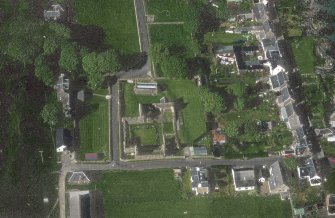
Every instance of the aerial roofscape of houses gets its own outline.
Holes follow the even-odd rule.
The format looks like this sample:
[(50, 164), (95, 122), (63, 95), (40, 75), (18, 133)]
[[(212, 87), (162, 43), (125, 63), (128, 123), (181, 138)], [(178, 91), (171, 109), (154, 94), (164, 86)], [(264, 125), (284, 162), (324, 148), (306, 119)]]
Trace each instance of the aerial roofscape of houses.
[(71, 147), (72, 143), (72, 139), (71, 132), (67, 129), (63, 128), (60, 128), (56, 129), (56, 151), (60, 153), (61, 152), (65, 152), (63, 151), (67, 150)]
[(312, 157), (308, 157), (310, 158), (305, 159), (301, 165), (297, 167), (298, 175), (300, 179), (307, 179), (308, 183), (309, 181), (310, 186), (320, 186), (321, 184), (321, 177), (317, 175), (316, 169), (314, 161)]
[(208, 175), (208, 170), (202, 167), (192, 167), (191, 169), (190, 167), (191, 176), (192, 190), (195, 194), (196, 195), (202, 195), (209, 194), (209, 188)]
[(72, 117), (72, 108), (70, 92), (70, 82), (69, 78), (66, 77), (65, 74), (60, 74), (55, 89), (56, 87), (57, 93), (57, 97), (58, 101), (62, 103), (63, 109), (63, 110), (65, 117), (70, 118)]
[(218, 129), (211, 130), (211, 134), (212, 140), (213, 145), (219, 145), (217, 144), (221, 145), (225, 143), (226, 143), (226, 137), (225, 135), (220, 128), (216, 128)]
[(270, 193), (273, 194), (281, 194), (281, 195), (285, 194), (289, 191), (289, 187), (285, 184), (284, 179), (281, 168), (280, 163), (277, 161), (272, 164), (271, 164), (269, 168), (270, 176), (268, 181), (269, 189)]
[(232, 171), (234, 186), (235, 191), (241, 191), (254, 190), (256, 186), (255, 173), (255, 172), (254, 168), (250, 167), (236, 167), (232, 168)]

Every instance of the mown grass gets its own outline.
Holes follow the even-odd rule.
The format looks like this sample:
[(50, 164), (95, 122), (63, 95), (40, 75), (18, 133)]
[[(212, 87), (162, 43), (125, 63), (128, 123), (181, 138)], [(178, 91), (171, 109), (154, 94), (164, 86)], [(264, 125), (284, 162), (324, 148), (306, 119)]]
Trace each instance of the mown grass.
[(151, 43), (153, 44), (158, 43), (162, 44), (163, 48), (168, 48), (174, 52), (171, 53), (177, 53), (174, 55), (185, 55), (191, 57), (198, 53), (198, 45), (196, 41), (192, 37), (191, 32), (187, 31), (184, 25), (151, 25), (150, 28)]
[(105, 41), (110, 45), (117, 50), (128, 54), (133, 53), (139, 52), (139, 45), (136, 21), (134, 6), (133, 0), (115, 0), (111, 1), (105, 0), (97, 0), (93, 1), (89, 0), (76, 0), (74, 4), (75, 19), (78, 23), (86, 25), (95, 25), (100, 27), (104, 29), (106, 36)]
[(109, 129), (108, 124), (108, 102), (105, 98), (98, 96), (93, 96), (88, 103), (91, 111), (88, 115), (81, 119), (79, 124), (80, 126), (80, 158), (83, 159), (85, 153), (97, 152), (98, 153), (103, 153), (108, 156), (108, 133)]
[(220, 31), (216, 32), (211, 32), (206, 34), (204, 39), (205, 43), (221, 44), (226, 45), (232, 45), (240, 43), (239, 41), (248, 41), (255, 40), (255, 37), (249, 34), (237, 34), (227, 33)]
[(161, 83), (164, 83), (167, 87), (167, 97), (172, 100), (182, 99), (185, 104), (185, 108), (182, 109), (180, 115), (181, 115), (180, 119), (182, 124), (179, 133), (180, 140), (184, 143), (193, 144), (194, 140), (206, 132), (205, 118), (204, 111), (200, 97), (198, 88), (192, 81), (186, 80), (165, 80)]
[(239, 195), (235, 197), (204, 197), (187, 199), (182, 197), (181, 184), (174, 179), (172, 170), (152, 170), (148, 171), (134, 172), (129, 171), (105, 173), (100, 181), (92, 184), (91, 187), (103, 191), (104, 205), (106, 217), (143, 217), (147, 218), (154, 217), (233, 217), (249, 217), (253, 218), (268, 217), (272, 216), (278, 218), (291, 216), (291, 209), (288, 201), (281, 201), (278, 196), (268, 197), (260, 197), (244, 195)]
[(155, 145), (160, 144), (161, 134), (160, 128), (158, 125), (150, 124), (143, 124), (141, 125), (134, 125), (130, 126), (132, 135), (134, 137), (139, 137), (141, 145)]
[(292, 47), (295, 58), (296, 63), (298, 67), (302, 74), (314, 74), (314, 68), (317, 60), (314, 52), (315, 50), (315, 44), (316, 42), (314, 38), (310, 37), (305, 37), (292, 43)]

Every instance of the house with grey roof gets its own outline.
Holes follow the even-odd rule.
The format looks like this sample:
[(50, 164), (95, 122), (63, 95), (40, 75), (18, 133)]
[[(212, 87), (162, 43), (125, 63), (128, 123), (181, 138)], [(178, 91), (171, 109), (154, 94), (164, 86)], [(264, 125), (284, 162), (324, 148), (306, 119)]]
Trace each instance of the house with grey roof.
[(58, 101), (62, 103), (63, 109), (63, 111), (65, 115), (65, 117), (70, 118), (72, 117), (72, 112), (70, 90), (70, 82), (69, 78), (66, 77), (65, 74), (60, 74), (55, 89), (56, 87), (57, 93), (57, 97)]
[(204, 195), (209, 193), (208, 170), (202, 167), (192, 167), (191, 169), (190, 167), (191, 176), (192, 190), (195, 194), (196, 195)]
[(269, 168), (270, 176), (268, 180), (269, 188), (271, 194), (278, 194), (285, 193), (289, 191), (289, 188), (284, 182), (283, 174), (282, 173), (280, 163), (277, 161), (272, 164), (271, 164)]
[(306, 159), (305, 158), (304, 163), (297, 167), (298, 175), (300, 179), (307, 179), (308, 183), (309, 181), (310, 186), (320, 186), (321, 184), (321, 177), (318, 176), (316, 170), (315, 164), (313, 159), (314, 158), (310, 157)]
[(275, 39), (276, 38), (265, 38), (261, 40), (261, 43), (265, 56), (266, 59), (271, 59), (269, 58), (281, 56), (280, 53), (277, 42)]
[(286, 122), (287, 128), (290, 130), (294, 130), (298, 128), (302, 127), (302, 125), (300, 121), (300, 117), (296, 114), (292, 115), (294, 116), (289, 117), (287, 121)]
[(60, 6), (62, 5), (57, 4), (53, 4), (55, 5), (52, 5), (52, 10), (44, 10), (44, 16), (45, 20), (56, 20), (60, 18), (62, 12), (64, 12), (64, 9)]
[(276, 74), (271, 76), (269, 79), (269, 82), (272, 90), (275, 91), (279, 92), (280, 90), (286, 86), (287, 77), (285, 73), (284, 72), (280, 72)]
[(254, 190), (256, 185), (255, 172), (254, 168), (248, 167), (236, 167), (232, 168), (232, 173), (235, 191), (241, 191)]
[(62, 152), (67, 149), (72, 145), (72, 139), (71, 132), (67, 129), (63, 128), (59, 128), (57, 129), (56, 130), (56, 151), (58, 152)]
[(271, 23), (270, 25), (269, 21), (266, 21), (262, 24), (264, 32), (265, 35), (263, 39), (265, 38), (270, 39), (274, 39), (275, 37), (275, 35), (272, 30)]
[(295, 115), (296, 114), (295, 111), (294, 107), (292, 103), (293, 102), (288, 102), (290, 103), (286, 104), (280, 108), (280, 112), (281, 118), (282, 121), (287, 122), (289, 118)]
[(280, 88), (280, 94), (277, 98), (277, 103), (279, 107), (281, 107), (290, 102), (294, 102), (294, 99), (293, 99), (287, 86), (286, 84), (281, 90)]

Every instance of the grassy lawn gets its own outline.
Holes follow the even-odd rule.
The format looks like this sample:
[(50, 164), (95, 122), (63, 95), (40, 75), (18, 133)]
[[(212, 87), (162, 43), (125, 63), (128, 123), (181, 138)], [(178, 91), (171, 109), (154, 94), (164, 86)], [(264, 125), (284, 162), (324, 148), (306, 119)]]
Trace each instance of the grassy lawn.
[(314, 53), (315, 47), (315, 42), (314, 38), (310, 37), (305, 37), (301, 39), (292, 43), (292, 47), (295, 58), (296, 63), (302, 74), (314, 74), (314, 67), (316, 63), (316, 58)]
[(175, 0), (146, 0), (147, 10), (148, 10), (148, 14), (156, 16), (155, 17), (155, 22), (170, 22), (177, 21), (181, 22), (187, 20), (190, 10), (189, 11), (190, 6), (191, 5), (187, 4), (187, 1)]
[(204, 112), (201, 101), (199, 95), (199, 90), (193, 82), (188, 80), (165, 80), (163, 83), (167, 85), (167, 97), (172, 100), (178, 99), (182, 99), (185, 104), (186, 102), (186, 107), (181, 110), (181, 117), (180, 117), (182, 125), (179, 134), (180, 139), (184, 143), (192, 144), (194, 141), (196, 139), (203, 134), (206, 130)]
[(142, 124), (140, 125), (131, 125), (130, 128), (131, 133), (132, 137), (136, 137), (140, 138), (140, 143), (143, 145), (156, 145), (161, 143), (161, 133), (160, 128), (158, 125), (152, 124)]
[(172, 134), (174, 131), (173, 127), (173, 123), (171, 122), (165, 122), (167, 123), (163, 123), (163, 129), (165, 134)]
[(115, 0), (111, 1), (105, 0), (98, 0), (94, 1), (88, 0), (76, 0), (74, 6), (75, 16), (75, 20), (81, 24), (88, 25), (95, 25), (100, 27), (104, 29), (106, 36), (105, 41), (114, 48), (119, 51), (126, 53), (132, 53), (139, 52), (139, 46), (137, 28), (134, 8), (134, 4), (133, 0)]
[(155, 96), (150, 96), (144, 95), (146, 96), (140, 95), (136, 95), (134, 92), (134, 85), (132, 84), (124, 84), (123, 90), (124, 94), (124, 110), (124, 116), (129, 117), (134, 117), (139, 116), (139, 103), (147, 104), (154, 103), (158, 103), (162, 95), (159, 94)]
[(197, 42), (193, 41), (193, 39), (190, 32), (185, 29), (184, 25), (150, 25), (151, 44), (160, 43), (162, 44), (164, 48), (171, 48), (171, 47), (175, 48), (176, 52), (181, 53), (185, 53), (186, 55), (191, 57), (198, 53), (198, 47)]
[(106, 156), (108, 153), (108, 103), (106, 99), (98, 96), (94, 96), (88, 102), (92, 112), (80, 120), (80, 158), (83, 158), (84, 153), (97, 152), (103, 152)]
[(204, 39), (205, 41), (205, 43), (210, 43), (217, 44), (230, 45), (237, 44), (239, 40), (248, 41), (255, 40), (255, 37), (249, 34), (235, 34), (227, 33), (220, 31), (218, 32), (211, 32), (206, 34)]
[(92, 189), (95, 188), (103, 192), (105, 213), (107, 217), (143, 217), (147, 218), (152, 217), (231, 217), (247, 217), (256, 218), (273, 216), (278, 218), (283, 217), (291, 217), (291, 211), (289, 201), (281, 201), (278, 196), (268, 197), (260, 197), (244, 195), (240, 195), (231, 198), (225, 197), (206, 197), (186, 199), (182, 197), (181, 184), (174, 179), (172, 170), (152, 170), (148, 171), (135, 172), (127, 171), (105, 173), (101, 180), (91, 185)]

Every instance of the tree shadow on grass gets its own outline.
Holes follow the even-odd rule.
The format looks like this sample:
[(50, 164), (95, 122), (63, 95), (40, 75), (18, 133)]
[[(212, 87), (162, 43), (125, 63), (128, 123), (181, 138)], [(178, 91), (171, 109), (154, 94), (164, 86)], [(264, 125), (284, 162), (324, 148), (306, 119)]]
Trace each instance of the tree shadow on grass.
[(71, 38), (79, 44), (79, 45), (84, 46), (90, 49), (91, 50), (96, 51), (103, 50), (107, 48), (107, 46), (104, 42), (105, 37), (105, 33), (103, 29), (99, 27), (92, 25), (87, 25), (73, 24), (70, 26), (71, 30)]

